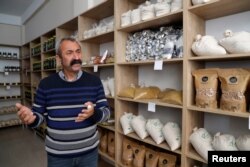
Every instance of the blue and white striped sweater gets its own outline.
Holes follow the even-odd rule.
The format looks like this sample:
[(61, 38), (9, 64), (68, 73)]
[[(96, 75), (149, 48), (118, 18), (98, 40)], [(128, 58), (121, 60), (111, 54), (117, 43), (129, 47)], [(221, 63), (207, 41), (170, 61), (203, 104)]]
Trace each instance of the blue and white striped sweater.
[[(81, 155), (94, 149), (98, 146), (99, 140), (98, 133), (96, 129), (96, 123), (105, 121), (110, 117), (110, 112), (103, 88), (102, 84), (99, 78), (86, 72), (82, 72), (80, 77), (75, 82), (68, 82), (62, 79), (58, 73), (52, 75), (42, 80), (41, 81), (37, 90), (35, 101), (33, 105), (32, 110), (37, 117), (34, 123), (30, 127), (38, 127), (44, 120), (44, 116), (46, 119), (47, 126), (46, 145), (46, 151), (50, 154), (60, 157), (73, 157)], [(95, 111), (93, 116), (82, 122), (75, 122), (76, 117), (84, 107), (84, 102), (90, 101), (95, 105), (94, 109)]]

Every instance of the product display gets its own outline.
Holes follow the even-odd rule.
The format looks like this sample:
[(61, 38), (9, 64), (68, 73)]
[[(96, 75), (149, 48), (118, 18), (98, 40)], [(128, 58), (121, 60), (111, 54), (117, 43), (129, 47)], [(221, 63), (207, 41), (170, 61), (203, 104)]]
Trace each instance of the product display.
[(108, 142), (107, 140), (108, 148), (108, 155), (111, 157), (115, 158), (115, 136), (114, 132), (109, 131), (108, 134)]
[(192, 51), (198, 56), (213, 56), (224, 55), (226, 54), (226, 50), (223, 47), (219, 45), (218, 41), (212, 36), (207, 35), (203, 36), (202, 36), (199, 34), (198, 34), (195, 39), (195, 40), (192, 45)]
[(218, 78), (217, 69), (199, 69), (192, 72), (193, 77), (194, 75), (195, 83), (196, 95), (195, 100), (196, 106), (203, 108), (217, 108), (217, 96), (218, 82)]
[(132, 127), (138, 136), (142, 139), (144, 139), (149, 135), (147, 131), (146, 130), (146, 125), (147, 121), (146, 120), (142, 115), (137, 115), (139, 116), (135, 116), (132, 120), (131, 123)]
[(152, 149), (147, 148), (145, 158), (145, 167), (157, 167), (159, 159), (159, 152), (155, 151)]
[(146, 1), (144, 5), (142, 5), (141, 10), (141, 18), (143, 21), (151, 19), (155, 17), (154, 9), (154, 5), (153, 4), (152, 5), (150, 1)]
[(134, 85), (132, 84), (128, 87), (123, 89), (119, 92), (118, 93), (117, 95), (120, 97), (131, 98), (133, 99), (135, 95), (135, 89), (136, 89)]
[(158, 97), (159, 92), (160, 94), (160, 89), (158, 87), (154, 86), (149, 86), (151, 87), (142, 87), (135, 89), (135, 92), (134, 99), (157, 99)]
[(144, 145), (134, 144), (132, 148), (134, 157), (133, 160), (133, 167), (143, 167), (145, 166), (144, 163), (146, 151), (146, 149)]
[(163, 102), (172, 104), (181, 105), (182, 105), (182, 91), (175, 90), (173, 89), (168, 89), (168, 88), (164, 90), (159, 93), (159, 99)]
[(170, 0), (157, 0), (157, 2), (154, 7), (155, 7), (156, 16), (158, 17), (159, 16), (170, 13), (171, 7), (169, 1)]
[(237, 148), (241, 151), (250, 151), (250, 135), (240, 135), (236, 140), (236, 144)]
[(108, 151), (108, 134), (106, 130), (99, 130), (101, 131), (100, 135), (101, 137), (100, 138), (100, 142), (99, 147), (100, 151), (104, 152), (105, 153), (109, 152)]
[(180, 148), (181, 146), (181, 130), (178, 124), (174, 122), (169, 122), (167, 123), (163, 126), (162, 131), (164, 137), (166, 141), (170, 147), (171, 150), (173, 151)]
[(120, 118), (120, 123), (123, 130), (123, 133), (126, 135), (135, 131), (134, 130), (132, 127), (131, 122), (135, 116), (131, 113), (129, 113), (125, 112)]
[(221, 69), (218, 71), (219, 79), (221, 83), (221, 87), (222, 95), (220, 101), (220, 109), (235, 112), (246, 112), (246, 99), (245, 95), (248, 83), (249, 83), (250, 74), (247, 70), (238, 68), (240, 69)]
[(183, 56), (182, 51), (183, 53), (182, 31), (183, 30), (179, 27), (170, 26), (168, 27), (160, 27), (159, 29), (153, 30), (144, 30), (140, 32), (137, 32), (128, 36), (128, 38), (126, 46), (126, 60), (129, 61), (136, 61), (155, 60), (164, 59), (179, 58)]
[(160, 153), (159, 156), (158, 167), (175, 167), (176, 165), (177, 157), (174, 155), (166, 153)]
[(236, 151), (238, 150), (236, 146), (235, 139), (235, 137), (229, 134), (222, 134), (218, 132), (218, 133), (215, 134), (213, 139), (212, 144), (213, 148), (218, 151)]
[(207, 130), (203, 128), (199, 128), (199, 130), (196, 126), (193, 130), (193, 132), (189, 138), (190, 143), (191, 143), (194, 148), (202, 158), (204, 158), (207, 162), (208, 158), (208, 151), (212, 151), (214, 150), (212, 146), (212, 138), (208, 131)]
[(122, 164), (124, 164), (126, 166), (132, 166), (134, 157), (133, 154), (132, 146), (134, 145), (134, 142), (130, 140), (129, 140), (126, 138), (123, 139), (122, 148), (122, 159), (121, 157)]
[(225, 38), (224, 38), (219, 41), (220, 45), (221, 45), (230, 53), (246, 53), (250, 52), (250, 47), (249, 49), (250, 41), (250, 33), (245, 31), (242, 31), (234, 33), (230, 30), (226, 30), (224, 33)]
[(148, 133), (156, 143), (156, 144), (160, 144), (164, 141), (164, 137), (162, 131), (163, 125), (159, 119), (148, 119), (146, 125), (146, 129)]

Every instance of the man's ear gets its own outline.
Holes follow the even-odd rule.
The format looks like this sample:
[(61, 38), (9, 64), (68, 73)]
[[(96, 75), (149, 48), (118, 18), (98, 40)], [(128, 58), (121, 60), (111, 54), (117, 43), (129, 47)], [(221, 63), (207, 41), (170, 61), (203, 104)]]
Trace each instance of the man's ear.
[(57, 68), (61, 68), (62, 64), (62, 58), (58, 55), (56, 55), (56, 64)]

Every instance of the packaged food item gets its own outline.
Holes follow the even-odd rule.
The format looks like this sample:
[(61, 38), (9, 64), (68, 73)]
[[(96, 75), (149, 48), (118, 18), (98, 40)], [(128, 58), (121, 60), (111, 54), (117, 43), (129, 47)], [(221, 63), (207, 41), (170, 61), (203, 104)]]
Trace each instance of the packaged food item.
[(247, 87), (249, 80), (250, 74), (247, 70), (240, 68), (236, 69), (221, 69), (218, 71), (219, 79), (221, 83), (222, 97), (221, 95), (220, 104), (220, 108), (223, 110), (231, 111), (236, 112), (246, 112), (246, 99), (245, 95)]
[(164, 137), (162, 131), (162, 129), (163, 125), (159, 119), (148, 119), (146, 125), (146, 129), (149, 134), (156, 143), (156, 144), (160, 144), (164, 141)]
[(135, 116), (132, 120), (131, 123), (132, 127), (136, 133), (141, 139), (145, 139), (148, 135), (148, 132), (146, 130), (146, 122), (147, 122), (145, 118), (141, 115), (137, 115), (139, 116)]
[(195, 83), (196, 95), (195, 100), (196, 106), (203, 108), (217, 108), (217, 97), (218, 81), (218, 77), (217, 70), (219, 69), (199, 69), (192, 72), (193, 77), (194, 75)]
[(227, 134), (222, 134), (219, 132), (217, 133), (216, 133), (213, 139), (212, 144), (212, 145), (215, 150), (222, 151), (236, 151), (238, 150), (236, 146), (235, 139), (235, 137), (231, 135)]
[(157, 167), (159, 158), (159, 152), (152, 150), (154, 149), (149, 149), (149, 147), (146, 151), (146, 156), (145, 160), (146, 158), (145, 163), (145, 167)]
[(165, 89), (165, 90), (159, 93), (159, 98), (162, 102), (167, 103), (179, 105), (180, 105), (184, 104), (182, 102), (182, 91), (180, 91), (172, 89)]
[(166, 123), (162, 129), (163, 135), (166, 141), (170, 147), (171, 150), (173, 151), (181, 147), (181, 130), (178, 124), (174, 122), (170, 122)]
[(244, 135), (240, 135), (236, 140), (236, 144), (237, 148), (241, 151), (250, 151), (250, 135), (248, 134)]
[(207, 162), (208, 158), (208, 151), (212, 151), (214, 150), (212, 146), (212, 138), (210, 134), (207, 130), (203, 128), (199, 128), (199, 130), (196, 126), (193, 130), (193, 132), (190, 136), (189, 140), (192, 145), (199, 155), (205, 159)]
[(123, 139), (122, 150), (123, 148), (122, 155), (122, 164), (126, 166), (132, 166), (134, 157), (133, 156), (133, 152), (132, 147), (134, 144), (134, 142), (130, 140), (129, 140), (126, 138)]
[(133, 162), (133, 167), (144, 167), (144, 162), (145, 158), (146, 150), (145, 146), (137, 144), (134, 144), (132, 147), (134, 157)]
[(158, 167), (176, 167), (177, 156), (176, 158), (176, 156), (172, 154), (164, 153), (161, 152), (159, 156)]
[(99, 148), (101, 152), (107, 153), (108, 149), (108, 132), (107, 134), (106, 130), (102, 130), (100, 134), (101, 135), (100, 140)]
[(126, 135), (130, 133), (134, 132), (134, 128), (133, 130), (131, 123), (132, 120), (135, 116), (131, 113), (129, 113), (125, 112), (120, 118), (121, 128), (122, 126), (123, 132), (125, 135)]
[(108, 144), (107, 142), (108, 146), (108, 155), (111, 157), (115, 158), (115, 136), (114, 132), (110, 131), (108, 133)]
[(135, 89), (135, 93), (134, 97), (135, 101), (137, 99), (157, 99), (160, 92), (160, 89), (158, 87), (154, 86), (149, 86), (151, 87), (142, 87)]
[(133, 99), (135, 95), (135, 89), (136, 89), (134, 85), (132, 84), (128, 87), (123, 89), (119, 92), (118, 93), (117, 95), (120, 97), (131, 98)]

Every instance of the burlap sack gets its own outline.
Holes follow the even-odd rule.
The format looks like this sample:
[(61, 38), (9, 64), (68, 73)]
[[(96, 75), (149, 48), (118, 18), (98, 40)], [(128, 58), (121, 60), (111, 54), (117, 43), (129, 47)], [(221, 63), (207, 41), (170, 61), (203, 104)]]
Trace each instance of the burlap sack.
[(220, 108), (223, 110), (231, 111), (236, 112), (246, 112), (246, 99), (245, 94), (249, 80), (250, 75), (248, 71), (244, 69), (239, 68), (237, 69), (222, 69), (218, 71), (219, 79), (221, 83), (222, 97), (221, 95), (220, 104)]
[(217, 69), (199, 69), (192, 72), (193, 77), (194, 75), (195, 82), (196, 96), (195, 98), (196, 106), (203, 108), (217, 108), (217, 97), (218, 81), (217, 77), (218, 79)]
[(108, 148), (108, 133), (104, 130), (100, 131), (101, 133), (100, 132), (101, 137), (100, 138), (100, 142), (99, 147), (100, 151), (106, 153)]

